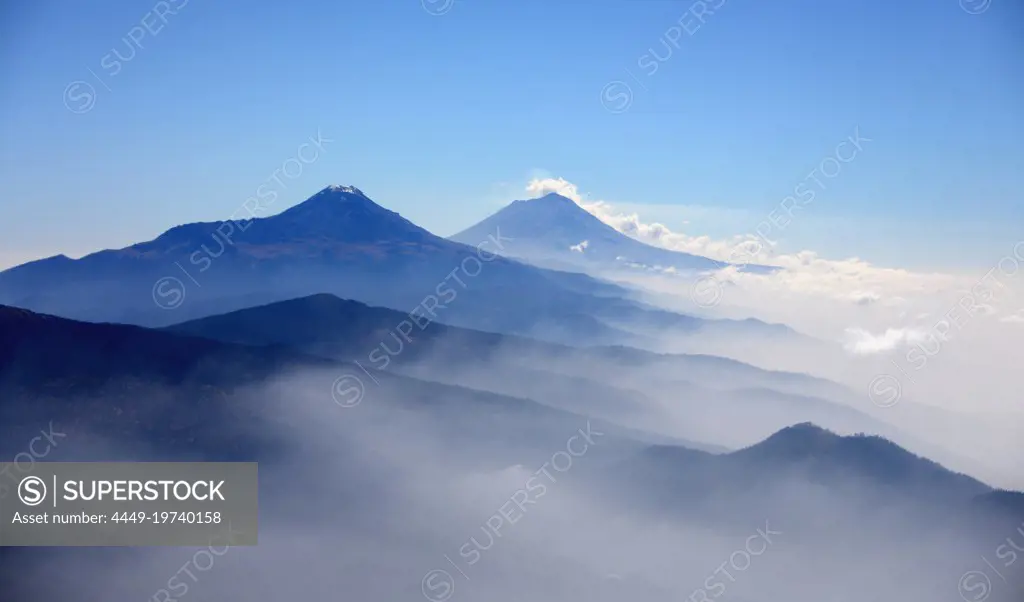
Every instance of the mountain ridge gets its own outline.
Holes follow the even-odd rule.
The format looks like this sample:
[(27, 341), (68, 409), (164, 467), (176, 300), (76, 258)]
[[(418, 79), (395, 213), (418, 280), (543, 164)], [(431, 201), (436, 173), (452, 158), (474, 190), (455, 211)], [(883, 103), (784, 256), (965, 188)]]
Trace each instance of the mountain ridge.
[[(277, 346), (240, 345), (124, 324), (86, 323), (0, 305), (0, 414), (4, 441), (20, 441), (39, 423), (59, 412), (70, 433), (104, 433), (152, 444), (154, 451), (208, 458), (270, 458), (283, 452), (281, 440), (264, 436), (256, 409), (243, 391), (295, 368), (311, 370), (307, 383), (330, 391), (330, 381), (346, 369), (358, 375), (355, 366)], [(678, 444), (638, 445), (634, 434), (594, 419), (611, 438), (601, 448), (626, 455), (603, 467), (622, 477), (598, 486), (636, 485), (650, 503), (658, 504), (662, 492), (675, 502), (699, 512), (717, 494), (731, 495), (730, 509), (745, 508), (773, 483), (784, 490), (787, 478), (807, 479), (839, 494), (862, 478), (879, 487), (875, 495), (895, 495), (927, 504), (934, 516), (971, 507), (981, 518), (1010, 518), (1021, 515), (1024, 493), (996, 490), (972, 478), (952, 471), (880, 437), (838, 435), (807, 422), (781, 429), (754, 445), (733, 452), (713, 453)], [(426, 417), (444, 411), (472, 411), (474, 419), (504, 424), (505, 453), (512, 453), (517, 439), (541, 429), (553, 446), (564, 441), (564, 430), (578, 427), (581, 414), (546, 407), (533, 400), (383, 373), (374, 394)], [(497, 467), (508, 461), (500, 454), (484, 460)], [(557, 424), (535, 422), (541, 415), (557, 419)], [(477, 432), (482, 425), (465, 424), (456, 428)]]
[[(71, 318), (94, 321), (128, 322), (145, 326), (162, 326), (264, 303), (326, 292), (372, 305), (403, 309), (418, 306), (429, 298), (444, 299), (445, 322), (471, 328), (538, 337), (578, 344), (609, 343), (640, 344), (644, 337), (614, 324), (653, 315), (618, 285), (575, 272), (545, 269), (502, 256), (502, 247), (513, 242), (499, 227), (469, 245), (440, 238), (374, 202), (355, 186), (329, 186), (296, 205), (268, 217), (177, 225), (151, 240), (121, 248), (98, 251), (77, 259), (58, 256), (0, 271), (0, 302)], [(705, 320), (661, 311), (660, 318), (692, 330)], [(739, 326), (758, 329), (762, 325), (752, 323)]]
[[(340, 335), (351, 336), (351, 330), (340, 333), (330, 331), (333, 327), (353, 325), (352, 318), (363, 320), (371, 316), (377, 318), (376, 324), (395, 327), (403, 320), (410, 320), (408, 315), (389, 308), (374, 306), (355, 300), (341, 298), (328, 292), (244, 308), (221, 314), (174, 324), (161, 329), (196, 336), (223, 336), (227, 340), (248, 344), (287, 344), (286, 336), (292, 341), (301, 340), (304, 335), (327, 339), (337, 339)], [(628, 356), (634, 361), (656, 359), (686, 358), (698, 363), (739, 366), (767, 374), (775, 374), (783, 378), (804, 378), (810, 381), (830, 382), (800, 373), (765, 370), (733, 359), (703, 354), (675, 354), (659, 353), (618, 345), (604, 345), (589, 348), (594, 353), (621, 361)], [(431, 332), (450, 333), (474, 336), (495, 346), (502, 340), (515, 342), (531, 348), (558, 348), (570, 350), (572, 346), (533, 339), (518, 335), (497, 333), (447, 324), (422, 315), (419, 320), (429, 322), (425, 327), (415, 329), (411, 336)], [(287, 328), (281, 329), (278, 325), (287, 323)]]
[[(509, 248), (511, 255), (542, 265), (549, 263), (604, 268), (624, 269), (633, 264), (649, 268), (668, 268), (687, 271), (706, 271), (726, 268), (728, 263), (697, 255), (655, 246), (639, 240), (617, 230), (569, 198), (555, 193), (549, 193), (537, 198), (514, 201), (476, 224), (448, 238), (463, 243), (477, 237), (489, 229), (500, 228), (516, 241)], [(775, 270), (764, 266), (742, 266), (745, 271), (760, 272)]]

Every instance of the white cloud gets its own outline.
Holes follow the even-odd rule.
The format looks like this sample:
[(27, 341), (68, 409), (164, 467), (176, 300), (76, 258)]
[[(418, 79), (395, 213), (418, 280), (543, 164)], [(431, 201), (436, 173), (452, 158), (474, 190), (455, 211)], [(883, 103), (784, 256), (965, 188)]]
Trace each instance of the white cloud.
[(849, 352), (859, 355), (877, 354), (891, 351), (903, 344), (912, 344), (924, 341), (928, 335), (926, 331), (907, 328), (887, 328), (883, 333), (876, 335), (864, 329), (858, 328), (848, 328), (845, 332), (844, 348)]
[[(677, 273), (654, 266), (618, 264), (631, 269), (599, 274), (634, 287), (650, 303), (678, 311), (739, 319), (752, 317), (790, 326), (819, 340), (833, 342), (837, 356), (815, 352), (787, 354), (707, 342), (671, 349), (675, 351), (724, 355), (771, 369), (808, 372), (858, 388), (866, 386), (877, 370), (885, 371), (892, 354), (922, 346), (922, 353), (941, 347), (945, 367), (916, 382), (913, 396), (957, 408), (984, 390), (993, 406), (1017, 403), (1005, 391), (1020, 386), (1015, 372), (1006, 369), (1005, 347), (1024, 322), (1024, 309), (1012, 314), (1009, 309), (1024, 308), (1024, 241), (1007, 250), (1003, 257), (994, 259), (987, 273), (924, 272), (876, 265), (859, 258), (828, 259), (811, 250), (780, 254), (750, 235), (716, 239), (672, 230), (661, 223), (643, 221), (637, 213), (645, 205), (629, 202), (629, 212), (607, 201), (589, 199), (565, 179), (548, 177), (531, 181), (527, 190), (536, 194), (556, 192), (571, 199), (611, 227), (649, 244), (726, 261), (776, 266), (780, 269), (768, 274), (740, 271), (734, 265), (709, 274)], [(710, 279), (718, 293), (711, 308), (700, 304), (694, 293), (696, 284)], [(873, 232), (865, 232), (863, 244), (870, 245)], [(986, 358), (985, 368), (979, 368), (979, 357)]]
[(570, 246), (570, 250), (573, 251), (582, 253), (589, 245), (589, 240), (584, 240), (578, 244)]
[[(694, 214), (644, 204), (646, 199), (596, 200), (569, 181), (543, 173), (529, 183), (528, 190), (537, 195), (554, 192), (564, 195), (615, 229), (652, 245), (728, 261), (750, 249), (758, 252), (748, 262), (780, 267), (771, 274), (746, 273), (731, 267), (709, 274), (674, 273), (648, 265), (597, 274), (630, 287), (646, 302), (678, 312), (737, 319), (754, 318), (787, 325), (817, 340), (809, 346), (766, 340), (757, 344), (720, 337), (673, 337), (663, 351), (677, 353), (703, 353), (730, 357), (769, 369), (807, 373), (833, 380), (864, 394), (879, 375), (894, 375), (901, 383), (905, 400), (972, 413), (992, 411), (1020, 412), (1020, 374), (1013, 349), (1024, 326), (1024, 240), (1005, 250), (983, 269), (964, 274), (948, 270), (928, 272), (880, 266), (856, 257), (841, 259), (826, 258), (811, 250), (782, 254), (754, 236), (701, 236), (679, 218)], [(693, 223), (733, 224), (723, 232), (743, 232), (744, 225), (766, 219), (772, 207), (764, 207), (764, 214), (729, 215), (737, 210), (713, 206), (714, 220), (699, 216)], [(694, 293), (696, 282), (707, 282), (710, 275), (715, 294), (712, 306), (700, 305)], [(868, 248), (882, 234), (867, 228), (858, 242)], [(954, 249), (966, 243), (958, 237), (936, 242)]]
[(858, 305), (870, 305), (879, 301), (881, 297), (878, 293), (871, 291), (854, 291), (850, 296), (851, 301)]
[(533, 178), (527, 185), (527, 192), (538, 196), (554, 192), (573, 200), (581, 207), (624, 234), (655, 246), (729, 262), (767, 265), (783, 268), (770, 275), (742, 272), (732, 269), (723, 270), (719, 275), (723, 282), (750, 286), (777, 292), (794, 292), (828, 297), (856, 305), (898, 305), (906, 302), (906, 297), (949, 290), (958, 281), (952, 275), (933, 273), (917, 273), (902, 269), (879, 267), (855, 257), (840, 260), (826, 259), (809, 250), (788, 254), (775, 253), (768, 244), (753, 234), (737, 235), (727, 239), (714, 239), (705, 235), (692, 235), (671, 230), (662, 223), (642, 221), (637, 213), (623, 213), (607, 201), (586, 199), (575, 184), (562, 178)]
[(576, 185), (561, 178), (534, 178), (527, 184), (527, 192), (539, 196), (554, 192), (572, 200), (582, 205), (583, 200)]

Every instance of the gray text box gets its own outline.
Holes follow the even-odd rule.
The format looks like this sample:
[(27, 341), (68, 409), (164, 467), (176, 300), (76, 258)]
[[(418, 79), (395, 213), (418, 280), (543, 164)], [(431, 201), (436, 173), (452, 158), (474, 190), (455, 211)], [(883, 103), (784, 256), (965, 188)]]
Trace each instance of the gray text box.
[(0, 500), (0, 546), (255, 546), (258, 539), (258, 463), (172, 463), (168, 462), (124, 463), (53, 463), (37, 462), (28, 470), (13, 470), (13, 465), (0, 462), (0, 473), (18, 474), (18, 481), (4, 484), (10, 489)]

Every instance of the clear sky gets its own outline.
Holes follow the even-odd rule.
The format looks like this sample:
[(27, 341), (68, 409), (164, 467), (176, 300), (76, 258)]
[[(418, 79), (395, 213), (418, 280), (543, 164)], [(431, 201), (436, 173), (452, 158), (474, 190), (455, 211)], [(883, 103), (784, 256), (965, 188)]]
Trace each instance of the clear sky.
[(1024, 217), (1024, 4), (1016, 0), (706, 0), (704, 23), (694, 17), (690, 0), (305, 0), (300, 2), (211, 0), (106, 0), (100, 3), (40, 0), (0, 6), (0, 266), (61, 252), (74, 256), (153, 237), (176, 223), (227, 218), (316, 132), (333, 141), (280, 190), (277, 212), (331, 183), (357, 185), (381, 204), (444, 236), (460, 231), (524, 192), (529, 178), (542, 175), (566, 178), (594, 198), (636, 207), (690, 234), (731, 235), (750, 230), (855, 129), (871, 140), (785, 236), (784, 244), (838, 257), (854, 255), (893, 266), (981, 266), (1021, 239)]

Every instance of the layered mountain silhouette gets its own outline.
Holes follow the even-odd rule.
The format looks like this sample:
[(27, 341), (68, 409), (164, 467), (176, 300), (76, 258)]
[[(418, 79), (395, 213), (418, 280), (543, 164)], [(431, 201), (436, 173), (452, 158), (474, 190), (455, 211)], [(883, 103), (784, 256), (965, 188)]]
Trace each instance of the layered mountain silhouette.
[[(354, 369), (352, 364), (308, 354), (291, 345), (265, 344), (269, 329), (249, 329), (272, 312), (281, 318), (288, 305), (256, 309), (250, 317), (241, 312), (177, 327), (170, 332), (127, 325), (86, 323), (0, 305), (0, 416), (6, 433), (23, 423), (59, 412), (63, 420), (84, 431), (125, 433), (182, 451), (186, 445), (209, 445), (205, 452), (214, 456), (243, 448), (253, 453), (256, 443), (231, 440), (243, 436), (236, 421), (255, 422), (257, 409), (243, 391), (286, 373), (305, 370), (310, 382), (329, 384), (331, 377)], [(662, 485), (683, 482), (692, 488), (755, 487), (757, 482), (798, 474), (828, 485), (851, 477), (907, 493), (977, 501), (1002, 511), (1019, 509), (1019, 494), (995, 491), (986, 485), (913, 454), (880, 437), (842, 437), (808, 422), (785, 428), (757, 444), (732, 453), (713, 454), (675, 445), (627, 446), (626, 464), (640, 462), (628, 472), (638, 479), (656, 475)], [(469, 412), (484, 422), (509, 419), (509, 412), (538, 422), (504, 423), (498, 431), (512, 439), (523, 436), (509, 426), (545, 431), (556, 422), (562, 429), (578, 424), (580, 416), (520, 398), (437, 383), (379, 371), (380, 403), (397, 403), (427, 411)], [(294, 302), (302, 306), (331, 310), (346, 308), (351, 321), (335, 314), (336, 325), (357, 338), (378, 323), (386, 311), (321, 296)], [(181, 334), (201, 331), (235, 339), (232, 326), (256, 332), (246, 345)], [(292, 344), (315, 338), (311, 330), (305, 332), (293, 331)], [(627, 443), (631, 438), (628, 430), (614, 429), (613, 437)], [(297, 323), (293, 321), (277, 326), (282, 333)]]
[[(601, 306), (601, 299), (591, 294), (620, 295), (622, 289), (578, 275), (543, 270), (494, 256), (505, 241), (501, 232), (493, 231), (470, 247), (442, 239), (378, 205), (355, 187), (329, 186), (299, 205), (273, 216), (248, 220), (189, 224), (175, 227), (153, 240), (117, 250), (101, 251), (76, 260), (61, 256), (22, 265), (0, 273), (0, 302), (70, 317), (158, 325), (270, 301), (327, 291), (378, 304), (409, 310), (432, 296), (450, 320), (513, 330), (529, 330), (536, 321), (560, 320), (566, 329), (599, 336), (615, 332), (586, 313)], [(493, 310), (497, 300), (517, 296), (522, 300), (502, 316)]]
[[(108, 323), (87, 323), (0, 306), (0, 454), (13, 458), (50, 423), (66, 437), (47, 461), (256, 461), (260, 463), (260, 512), (269, 528), (260, 536), (274, 543), (275, 528), (295, 520), (297, 503), (311, 528), (340, 534), (339, 546), (363, 533), (374, 546), (388, 543), (393, 528), (382, 520), (416, 507), (413, 517), (442, 516), (421, 557), (432, 558), (451, 532), (479, 535), (480, 516), (460, 508), (497, 508), (515, 491), (537, 485), (536, 475), (548, 469), (547, 492), (526, 524), (533, 530), (550, 528), (540, 512), (566, 508), (570, 514), (553, 517), (601, 536), (605, 523), (593, 519), (598, 508), (628, 526), (642, 517), (651, 528), (640, 539), (657, 543), (657, 531), (679, 523), (700, 525), (690, 533), (726, 533), (729, 551), (760, 529), (782, 550), (805, 548), (822, 554), (865, 533), (869, 552), (887, 537), (921, 543), (922, 554), (938, 541), (953, 540), (950, 575), (962, 574), (959, 558), (982, 544), (987, 551), (1021, 523), (1021, 493), (996, 491), (876, 437), (841, 437), (806, 423), (784, 429), (743, 450), (711, 454), (683, 440), (667, 441), (588, 413), (556, 408), (527, 396), (514, 396), (366, 366), (374, 378), (352, 362), (313, 355), (303, 341), (330, 342), (339, 335), (360, 346), (400, 314), (322, 295), (159, 330)], [(54, 560), (24, 548), (3, 548), (0, 557), (5, 572), (51, 570)], [(356, 407), (340, 407), (333, 395), (339, 378), (363, 378), (364, 400)], [(424, 488), (438, 488), (437, 474), (457, 473), (433, 503), (418, 497)], [(582, 452), (566, 438), (582, 431), (594, 434), (596, 443)], [(401, 531), (406, 545), (428, 533), (410, 521)], [(458, 356), (473, 354), (473, 336), (498, 337), (492, 333), (465, 333)], [(459, 514), (454, 523), (436, 510), (454, 503)], [(514, 538), (502, 539), (503, 555), (521, 549)], [(572, 449), (581, 454), (567, 471), (561, 463)], [(422, 331), (432, 333), (460, 330), (436, 324)], [(159, 562), (157, 585), (166, 581), (165, 562)], [(217, 340), (184, 332), (216, 334)], [(722, 559), (706, 562), (708, 572)]]
[[(451, 237), (454, 241), (470, 244), (481, 236), (497, 228), (513, 239), (505, 250), (508, 255), (543, 265), (560, 266), (584, 266), (598, 268), (626, 268), (630, 266), (668, 268), (683, 271), (701, 271), (721, 269), (729, 264), (708, 258), (649, 245), (620, 232), (602, 221), (572, 200), (556, 193), (551, 193), (535, 199), (515, 201), (477, 224)], [(763, 266), (749, 265), (742, 268), (747, 271), (764, 272), (773, 269)]]
[[(16, 447), (40, 424), (54, 423), (84, 446), (94, 437), (109, 437), (131, 447), (141, 445), (162, 457), (166, 454), (200, 458), (249, 459), (273, 447), (273, 443), (260, 435), (254, 419), (255, 407), (239, 401), (237, 393), (241, 388), (255, 385), (282, 370), (321, 367), (331, 363), (282, 348), (257, 348), (171, 334), (129, 325), (87, 323), (42, 314), (0, 305), (0, 451), (17, 454)], [(97, 461), (125, 461), (121, 454), (98, 455), (81, 454), (74, 459)]]
[[(264, 390), (278, 379), (299, 378), (317, 406), (338, 409), (331, 394), (338, 377), (365, 374), (353, 363), (314, 356), (284, 345), (245, 345), (122, 324), (82, 322), (0, 305), (0, 452), (12, 457), (46, 422), (54, 421), (84, 449), (94, 436), (113, 437), (128, 448), (148, 450), (156, 459), (195, 458), (210, 460), (275, 460), (289, 452), (277, 436), (282, 425), (269, 421), (281, 413), (278, 398)], [(564, 432), (576, 430), (585, 418), (531, 401), (382, 371), (364, 383), (374, 403), (421, 415), (423, 420), (458, 426), (447, 443), (458, 453), (460, 443), (486, 429), (489, 438), (510, 449), (538, 442), (548, 447), (564, 441)], [(124, 453), (98, 447), (73, 458), (79, 461), (125, 461)], [(500, 467), (522, 458), (498, 456), (486, 461)]]
[[(130, 325), (82, 322), (0, 305), (0, 451), (18, 453), (1, 442), (18, 445), (39, 425), (58, 417), (62, 429), (75, 431), (78, 437), (111, 436), (146, 446), (158, 454), (189, 454), (211, 459), (271, 457), (281, 452), (272, 427), (260, 421), (268, 401), (255, 391), (274, 380), (301, 372), (304, 387), (322, 391), (325, 403), (330, 403), (332, 386), (339, 375), (359, 375), (368, 387), (372, 378), (374, 402), (400, 405), (426, 414), (430, 420), (451, 421), (450, 413), (475, 434), (488, 425), (489, 438), (507, 437), (509, 443), (536, 440), (539, 435), (550, 434), (552, 446), (586, 419), (580, 414), (549, 406), (531, 399), (413, 377), (391, 370), (375, 370), (371, 377), (351, 361), (307, 353), (302, 342), (347, 340), (350, 351), (360, 347), (402, 313), (320, 295), (310, 298), (206, 319), (169, 329), (156, 330)], [(503, 336), (433, 324), (431, 332), (461, 333), (469, 354), (487, 351), (473, 345), (497, 348)], [(714, 446), (661, 437), (711, 451), (725, 451)], [(258, 321), (268, 319), (275, 325), (265, 329), (255, 328)], [(116, 456), (88, 456), (92, 460), (124, 460)], [(631, 438), (630, 430), (618, 428), (622, 438)], [(523, 459), (510, 457), (496, 460), (500, 464)], [(597, 398), (594, 404), (581, 410), (601, 409)], [(596, 386), (592, 392), (615, 395)], [(522, 339), (524, 345), (546, 345)], [(249, 329), (251, 336), (236, 335)], [(574, 387), (577, 395), (588, 390)]]
[[(651, 366), (677, 378), (701, 375), (711, 382), (727, 381), (734, 387), (775, 387), (783, 391), (801, 390), (832, 391), (841, 389), (831, 382), (801, 374), (768, 371), (734, 360), (712, 356), (660, 354), (623, 346), (593, 346), (582, 348), (523, 337), (448, 325), (421, 315), (414, 315), (325, 294), (318, 294), (202, 318), (165, 327), (170, 332), (249, 345), (285, 345), (304, 352), (338, 359), (362, 361), (377, 369), (400, 364), (413, 364), (428, 357), (435, 364), (461, 365), (487, 363), (489, 368), (501, 368), (506, 362), (494, 362), (506, 356), (513, 362), (542, 358), (546, 361), (561, 358), (580, 362), (599, 361), (614, 365), (622, 372), (638, 367)], [(375, 361), (388, 355), (388, 361)]]
[[(627, 290), (577, 273), (543, 269), (501, 257), (513, 240), (499, 227), (463, 244), (440, 238), (373, 202), (359, 188), (331, 185), (300, 204), (271, 217), (180, 225), (149, 241), (116, 250), (99, 251), (76, 260), (59, 256), (25, 264), (0, 273), (0, 302), (70, 318), (159, 326), (256, 305), (318, 293), (332, 293), (346, 298), (407, 311), (420, 306), (431, 308), (444, 322), (498, 332), (514, 333), (579, 344), (611, 343), (642, 344), (642, 338), (617, 326), (638, 319), (692, 332), (708, 324), (701, 319), (652, 310), (626, 298)], [(752, 321), (715, 324), (775, 334), (794, 334), (786, 328)]]
[[(850, 397), (849, 391), (832, 382), (800, 374), (764, 370), (734, 360), (705, 355), (659, 354), (623, 346), (593, 346), (584, 348), (451, 326), (390, 310), (322, 294), (212, 316), (167, 327), (169, 332), (247, 345), (286, 346), (306, 354), (359, 363), (369, 374), (398, 374), (535, 401), (567, 411), (614, 420), (621, 424), (668, 436), (659, 426), (666, 422), (679, 423), (672, 435), (689, 441), (689, 447), (710, 450), (719, 445), (735, 448), (750, 444), (783, 427), (804, 420), (844, 432), (866, 432), (887, 437), (915, 451), (972, 473), (985, 474), (978, 465), (837, 400)], [(651, 410), (665, 406), (665, 414)]]

